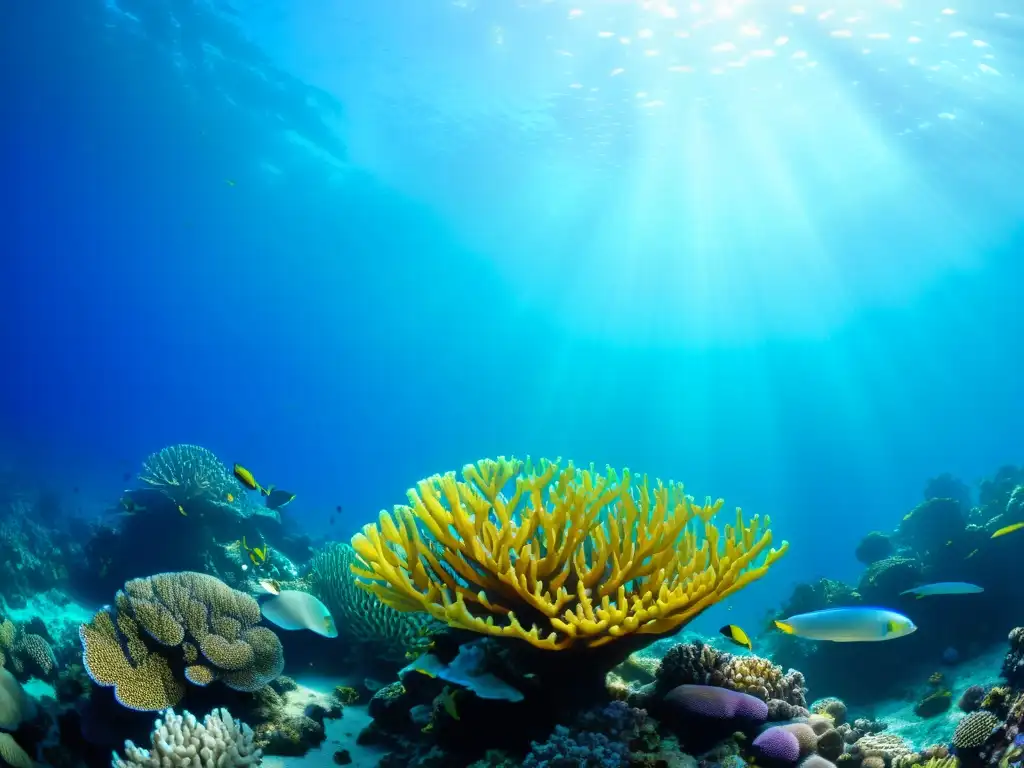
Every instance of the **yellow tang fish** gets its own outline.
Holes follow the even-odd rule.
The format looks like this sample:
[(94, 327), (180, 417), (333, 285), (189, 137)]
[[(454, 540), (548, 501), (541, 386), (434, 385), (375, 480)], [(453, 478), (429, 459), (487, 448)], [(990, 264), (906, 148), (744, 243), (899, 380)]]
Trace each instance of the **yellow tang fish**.
[(249, 550), (249, 558), (255, 566), (260, 566), (264, 564), (267, 558), (268, 549), (265, 545), (262, 549), (258, 547)]
[(262, 487), (256, 481), (251, 471), (236, 463), (233, 469), (234, 476), (248, 489), (253, 490), (263, 491)]
[(731, 624), (722, 627), (719, 632), (733, 643), (752, 651), (752, 644), (748, 636), (743, 629), (736, 625)]
[(994, 532), (991, 536), (992, 539), (997, 538), (1024, 528), (1024, 522), (1019, 522), (1004, 527)]

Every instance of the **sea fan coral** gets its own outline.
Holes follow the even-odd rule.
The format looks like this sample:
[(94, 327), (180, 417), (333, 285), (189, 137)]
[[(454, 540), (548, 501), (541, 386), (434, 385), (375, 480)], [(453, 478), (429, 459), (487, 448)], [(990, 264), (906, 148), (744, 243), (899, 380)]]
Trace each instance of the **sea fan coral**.
[(499, 458), (465, 466), (460, 481), (453, 472), (428, 478), (409, 492), (409, 505), (397, 507), (392, 515), (382, 511), (377, 525), (368, 525), (351, 542), (361, 561), (352, 568), (362, 587), (376, 594), (385, 604), (402, 611), (424, 611), (452, 626), (490, 635), (520, 638), (542, 649), (559, 650), (574, 646), (597, 647), (631, 635), (658, 634), (675, 631), (713, 605), (764, 575), (787, 548), (772, 549), (768, 521), (753, 517), (747, 524), (737, 509), (735, 525), (720, 531), (712, 521), (724, 502), (694, 503), (679, 483), (661, 484), (608, 470), (605, 474), (542, 460), (539, 464)]
[(382, 658), (391, 661), (403, 661), (407, 653), (421, 645), (425, 628), (435, 622), (428, 614), (397, 611), (380, 601), (372, 594), (358, 587), (356, 578), (350, 569), (358, 561), (352, 547), (344, 543), (335, 543), (316, 554), (310, 564), (310, 571), (307, 577), (311, 592), (321, 599), (334, 617), (339, 631), (346, 641), (363, 645)]

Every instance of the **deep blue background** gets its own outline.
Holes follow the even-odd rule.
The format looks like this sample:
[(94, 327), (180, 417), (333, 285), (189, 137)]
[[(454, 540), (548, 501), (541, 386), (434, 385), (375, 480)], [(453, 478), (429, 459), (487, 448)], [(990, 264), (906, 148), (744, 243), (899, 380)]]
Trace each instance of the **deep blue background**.
[[(285, 74), (233, 30), (194, 10), (194, 26), (247, 65), (185, 74), (162, 42), (115, 21), (96, 0), (71, 3), (4, 3), (0, 16), (2, 220), (0, 224), (0, 332), (4, 361), (0, 383), (0, 447), (6, 460), (62, 491), (89, 515), (116, 500), (126, 471), (135, 471), (146, 454), (174, 441), (199, 443), (300, 495), (287, 512), (318, 531), (349, 535), (421, 477), (490, 455), (559, 455), (683, 480), (698, 497), (708, 493), (773, 517), (777, 535), (792, 542), (792, 554), (737, 609), (758, 611), (782, 598), (793, 581), (824, 575), (851, 577), (858, 571), (851, 550), (866, 530), (895, 527), (931, 476), (949, 470), (971, 482), (1021, 457), (1024, 434), (1024, 314), (1018, 309), (1024, 276), (1015, 222), (1006, 222), (1006, 241), (978, 256), (980, 267), (938, 277), (896, 308), (864, 307), (823, 335), (773, 334), (731, 343), (638, 342), (580, 332), (517, 291), (508, 269), (469, 245), (427, 200), (410, 198), (359, 167), (338, 175), (281, 138), (283, 129), (297, 131), (344, 161), (346, 148), (335, 127), (344, 121), (345, 105)], [(326, 522), (337, 504), (346, 514), (333, 529)], [(278, 168), (273, 177), (259, 171), (258, 156)]]

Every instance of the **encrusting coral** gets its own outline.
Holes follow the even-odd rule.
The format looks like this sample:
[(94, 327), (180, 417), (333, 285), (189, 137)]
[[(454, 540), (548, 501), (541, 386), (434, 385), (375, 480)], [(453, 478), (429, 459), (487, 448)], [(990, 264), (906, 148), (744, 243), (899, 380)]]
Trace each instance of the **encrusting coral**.
[(252, 731), (246, 724), (233, 719), (226, 709), (214, 709), (201, 723), (187, 711), (181, 717), (168, 708), (162, 721), (158, 719), (151, 735), (151, 750), (136, 747), (130, 740), (125, 743), (125, 760), (115, 755), (111, 764), (112, 768), (183, 768), (187, 766), (199, 766), (211, 768), (240, 768), (244, 766), (259, 766), (262, 762), (262, 751), (255, 746)]
[(280, 641), (272, 631), (256, 624), (261, 620), (260, 609), (255, 599), (204, 573), (182, 572), (131, 580), (117, 593), (114, 609), (102, 609), (80, 628), (84, 665), (96, 684), (115, 687), (115, 698), (124, 706), (142, 711), (155, 711), (176, 705), (185, 693), (185, 681), (202, 686), (217, 680), (238, 691), (255, 691), (281, 674), (284, 662)]
[[(381, 514), (377, 525), (369, 524), (351, 542), (360, 560), (352, 568), (360, 586), (400, 611), (425, 611), (448, 625), (484, 634), (522, 639), (541, 649), (595, 648), (631, 635), (661, 634), (675, 631), (718, 602), (763, 576), (788, 548), (771, 549), (770, 521), (754, 516), (747, 524), (737, 508), (735, 525), (720, 531), (713, 521), (724, 501), (694, 503), (679, 483), (664, 484), (609, 470), (604, 474), (544, 460), (537, 463), (499, 458), (465, 466), (460, 481), (453, 472), (424, 479), (409, 494), (409, 504)], [(511, 483), (511, 496), (502, 492)]]
[(398, 611), (383, 603), (365, 590), (359, 588), (351, 569), (357, 560), (354, 550), (347, 543), (334, 543), (316, 554), (311, 561), (307, 579), (311, 592), (323, 601), (335, 618), (339, 631), (347, 641), (364, 645), (387, 660), (400, 662), (407, 658), (407, 654), (423, 644), (423, 629), (434, 620), (426, 613), (411, 613)]

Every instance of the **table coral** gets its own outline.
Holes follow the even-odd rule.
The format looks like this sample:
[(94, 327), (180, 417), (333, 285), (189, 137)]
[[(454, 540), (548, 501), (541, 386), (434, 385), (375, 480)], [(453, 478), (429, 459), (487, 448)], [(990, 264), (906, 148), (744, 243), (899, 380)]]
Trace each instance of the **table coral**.
[(217, 680), (238, 691), (255, 691), (281, 674), (284, 662), (280, 641), (270, 629), (256, 625), (261, 617), (258, 603), (250, 596), (233, 589), (210, 575), (190, 572), (167, 573), (129, 581), (117, 594), (114, 608), (102, 609), (80, 628), (84, 665), (96, 684), (114, 687), (117, 700), (124, 706), (148, 712), (175, 706), (185, 693), (185, 681), (204, 686)]
[(541, 649), (595, 648), (625, 637), (674, 632), (710, 607), (764, 575), (787, 548), (771, 549), (769, 521), (755, 516), (747, 523), (738, 509), (735, 524), (720, 530), (713, 521), (724, 501), (695, 503), (679, 483), (664, 484), (609, 470), (605, 473), (543, 460), (537, 464), (499, 458), (465, 466), (460, 481), (454, 473), (429, 477), (409, 492), (409, 504), (380, 514), (379, 523), (367, 525), (351, 542), (360, 560), (352, 569), (361, 586), (398, 611), (424, 611), (452, 626), (490, 635), (519, 638)]

